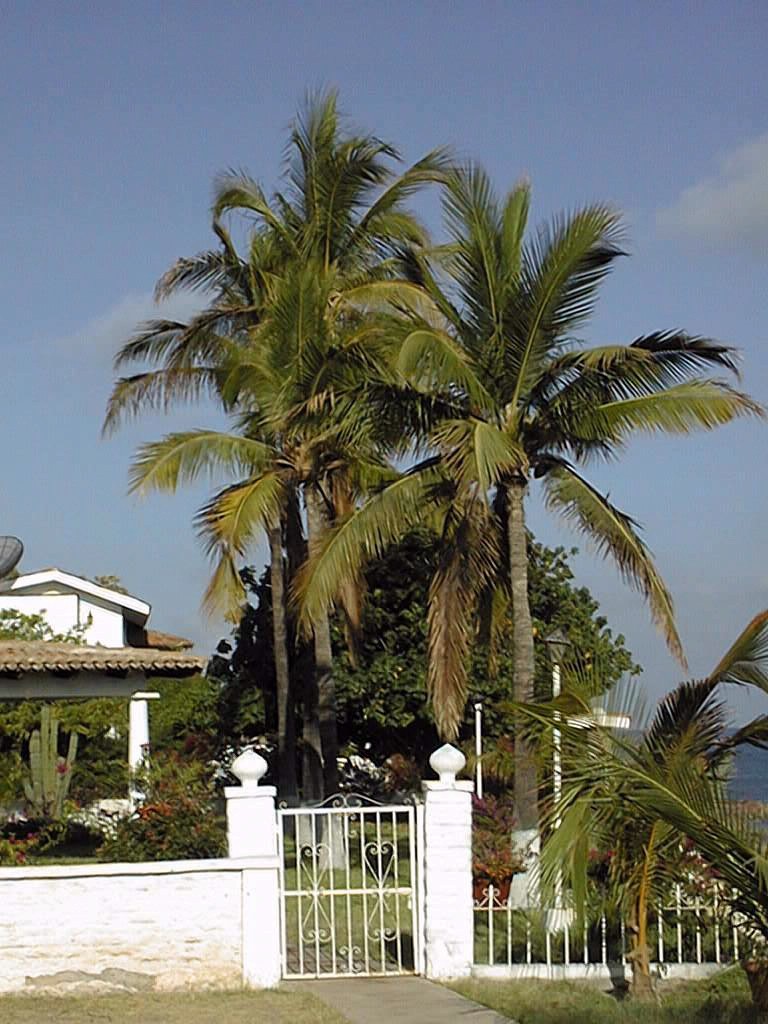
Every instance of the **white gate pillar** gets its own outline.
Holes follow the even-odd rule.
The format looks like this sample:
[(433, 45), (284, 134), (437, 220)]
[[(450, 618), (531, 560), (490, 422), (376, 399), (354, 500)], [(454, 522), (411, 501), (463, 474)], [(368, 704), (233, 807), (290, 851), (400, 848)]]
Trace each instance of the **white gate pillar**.
[(426, 976), (434, 980), (470, 976), (473, 958), (472, 830), (472, 802), (473, 782), (456, 780), (456, 774), (467, 764), (464, 756), (456, 747), (446, 744), (432, 754), (429, 764), (439, 776), (439, 781), (425, 782), (423, 886), (424, 890), (424, 931)]
[(225, 788), (229, 858), (263, 859), (263, 863), (244, 868), (242, 875), (241, 904), (242, 924), (242, 976), (244, 985), (256, 988), (269, 988), (279, 984), (282, 972), (279, 893), (278, 824), (275, 806), (276, 788), (258, 784), (268, 769), (267, 761), (249, 748), (233, 761), (232, 770), (242, 785)]

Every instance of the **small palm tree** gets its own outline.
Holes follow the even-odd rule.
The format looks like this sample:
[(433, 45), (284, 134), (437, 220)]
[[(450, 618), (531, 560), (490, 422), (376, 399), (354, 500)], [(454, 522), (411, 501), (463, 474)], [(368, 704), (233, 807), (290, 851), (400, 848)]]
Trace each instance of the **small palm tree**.
[[(711, 429), (742, 415), (764, 415), (759, 404), (721, 380), (700, 376), (708, 370), (736, 372), (736, 353), (728, 346), (680, 332), (656, 332), (624, 345), (586, 347), (579, 337), (593, 310), (600, 286), (622, 252), (620, 215), (604, 205), (590, 205), (527, 236), (530, 186), (520, 183), (500, 202), (483, 170), (472, 167), (452, 173), (444, 188), (444, 211), (450, 238), (437, 265), (415, 255), (412, 274), (429, 297), (432, 306), (404, 309), (400, 324), (401, 342), (395, 366), (400, 388), (383, 389), (389, 407), (396, 409), (426, 457), (373, 499), (335, 533), (302, 581), (304, 612), (310, 619), (332, 600), (341, 582), (426, 516), (444, 532), (445, 555), (431, 592), (429, 681), (438, 725), (444, 737), (456, 736), (466, 698), (466, 659), (479, 595), (489, 587), (502, 587), (514, 613), (514, 698), (520, 703), (533, 699), (534, 643), (529, 604), (525, 498), (533, 481), (540, 482), (547, 506), (588, 537), (598, 552), (614, 561), (625, 579), (645, 596), (672, 652), (684, 662), (670, 596), (632, 519), (590, 484), (579, 471), (579, 463), (618, 457), (633, 433), (688, 433), (698, 428)], [(515, 800), (521, 831), (535, 830), (538, 817), (534, 753), (517, 728)]]
[[(768, 843), (746, 811), (728, 797), (729, 757), (745, 743), (768, 748), (768, 716), (762, 715), (732, 734), (728, 729), (728, 717), (719, 689), (727, 685), (753, 686), (768, 694), (768, 611), (751, 621), (709, 676), (702, 680), (682, 683), (660, 702), (647, 729), (636, 741), (599, 726), (586, 729), (563, 724), (583, 720), (589, 710), (574, 690), (544, 708), (527, 707), (531, 719), (552, 726), (555, 713), (565, 740), (568, 766), (562, 800), (552, 811), (548, 824), (553, 826), (541, 860), (545, 882), (551, 883), (565, 869), (577, 909), (583, 916), (589, 901), (589, 855), (591, 848), (611, 852), (605, 899), (608, 907), (619, 912), (628, 924), (633, 994), (640, 997), (652, 994), (648, 933), (649, 917), (690, 870), (683, 841), (688, 839), (724, 882), (722, 899), (732, 912), (743, 916), (762, 944), (768, 941)], [(763, 1000), (768, 1000), (768, 953), (756, 962), (749, 954), (745, 965)]]

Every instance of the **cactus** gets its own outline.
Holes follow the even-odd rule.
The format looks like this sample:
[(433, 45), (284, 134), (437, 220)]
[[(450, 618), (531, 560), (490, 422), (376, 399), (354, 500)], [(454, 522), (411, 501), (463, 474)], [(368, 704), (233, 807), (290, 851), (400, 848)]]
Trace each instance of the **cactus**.
[(62, 816), (64, 805), (69, 789), (79, 738), (73, 731), (69, 736), (67, 756), (63, 757), (58, 754), (58, 743), (59, 721), (51, 715), (50, 707), (43, 706), (40, 727), (32, 732), (29, 743), (29, 777), (23, 781), (25, 796), (36, 817), (57, 819)]

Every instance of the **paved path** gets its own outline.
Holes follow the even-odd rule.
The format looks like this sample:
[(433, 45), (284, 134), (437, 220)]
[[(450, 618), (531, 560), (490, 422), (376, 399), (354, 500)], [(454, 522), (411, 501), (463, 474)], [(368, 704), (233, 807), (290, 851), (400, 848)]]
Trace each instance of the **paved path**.
[(510, 1024), (509, 1020), (490, 1010), (477, 1004), (442, 986), (417, 977), (379, 979), (361, 978), (294, 982), (286, 983), (286, 989), (295, 987), (308, 991), (344, 1016), (352, 1024), (448, 1024), (454, 1022), (470, 1024)]

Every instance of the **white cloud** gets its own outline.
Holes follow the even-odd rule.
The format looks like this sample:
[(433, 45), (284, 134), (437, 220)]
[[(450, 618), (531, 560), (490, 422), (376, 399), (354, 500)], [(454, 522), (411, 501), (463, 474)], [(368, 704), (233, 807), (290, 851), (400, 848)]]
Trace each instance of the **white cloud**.
[(763, 255), (768, 255), (768, 133), (727, 153), (721, 158), (719, 173), (701, 180), (684, 189), (673, 204), (657, 212), (657, 222), (660, 228), (669, 233), (686, 236), (713, 244), (743, 244)]
[(111, 359), (121, 345), (131, 337), (144, 320), (161, 318), (185, 320), (204, 305), (201, 297), (193, 294), (180, 294), (159, 304), (155, 303), (151, 293), (141, 294), (130, 294), (121, 299), (111, 308), (99, 314), (66, 336), (56, 339), (56, 347), (88, 351), (97, 357), (105, 354)]

